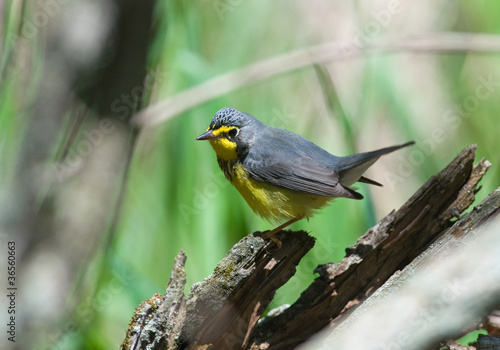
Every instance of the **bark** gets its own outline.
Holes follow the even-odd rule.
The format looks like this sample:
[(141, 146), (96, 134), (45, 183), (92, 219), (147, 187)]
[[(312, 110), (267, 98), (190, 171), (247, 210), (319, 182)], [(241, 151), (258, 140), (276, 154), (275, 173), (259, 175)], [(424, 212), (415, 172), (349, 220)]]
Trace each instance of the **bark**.
[(180, 251), (175, 260), (173, 269), (164, 296), (156, 293), (149, 299), (142, 302), (136, 309), (130, 322), (126, 337), (120, 349), (136, 350), (143, 349), (177, 349), (177, 346), (181, 328), (185, 319), (186, 308), (185, 297), (183, 291), (186, 281), (185, 265), (186, 257), (184, 251)]

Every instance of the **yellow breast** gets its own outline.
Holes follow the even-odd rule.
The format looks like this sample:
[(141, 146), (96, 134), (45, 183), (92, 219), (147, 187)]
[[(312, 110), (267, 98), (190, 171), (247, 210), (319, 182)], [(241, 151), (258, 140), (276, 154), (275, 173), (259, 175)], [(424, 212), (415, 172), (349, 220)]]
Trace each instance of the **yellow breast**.
[(298, 217), (309, 217), (313, 215), (315, 211), (326, 205), (332, 198), (295, 191), (251, 179), (241, 164), (238, 164), (232, 167), (231, 173), (232, 183), (244, 198), (254, 212), (266, 219), (273, 222), (280, 222), (284, 219), (290, 219)]

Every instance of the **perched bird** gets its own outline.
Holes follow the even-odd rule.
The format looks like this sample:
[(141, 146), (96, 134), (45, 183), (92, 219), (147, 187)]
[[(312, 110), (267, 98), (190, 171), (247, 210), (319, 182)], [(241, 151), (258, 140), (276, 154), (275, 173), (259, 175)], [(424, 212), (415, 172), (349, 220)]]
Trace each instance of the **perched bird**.
[(413, 144), (411, 142), (374, 151), (342, 157), (334, 156), (306, 139), (288, 130), (264, 125), (251, 115), (232, 108), (223, 108), (215, 114), (206, 132), (197, 137), (197, 140), (208, 140), (215, 151), (219, 165), (226, 177), (244, 198), (254, 212), (272, 222), (285, 222), (273, 230), (267, 232), (263, 237), (274, 241), (280, 246), (281, 242), (273, 235), (279, 231), (302, 218), (311, 216), (335, 197), (362, 199), (362, 195), (349, 187), (358, 181), (382, 187), (382, 185), (361, 175), (383, 155)]

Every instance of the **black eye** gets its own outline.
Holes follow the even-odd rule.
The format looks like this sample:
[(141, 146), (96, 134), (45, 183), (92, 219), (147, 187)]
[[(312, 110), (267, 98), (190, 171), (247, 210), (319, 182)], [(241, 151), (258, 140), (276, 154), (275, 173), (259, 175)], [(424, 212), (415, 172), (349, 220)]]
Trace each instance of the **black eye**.
[(238, 128), (234, 128), (228, 131), (228, 136), (231, 138), (233, 138), (237, 136), (239, 132), (239, 129)]

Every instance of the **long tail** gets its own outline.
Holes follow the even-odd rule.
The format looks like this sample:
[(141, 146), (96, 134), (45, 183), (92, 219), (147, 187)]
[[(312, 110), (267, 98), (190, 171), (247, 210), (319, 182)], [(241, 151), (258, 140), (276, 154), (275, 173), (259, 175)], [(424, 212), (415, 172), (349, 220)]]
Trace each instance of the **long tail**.
[(361, 153), (341, 158), (337, 165), (340, 176), (339, 182), (344, 186), (349, 186), (358, 181), (379, 186), (383, 186), (379, 183), (362, 176), (364, 172), (380, 158), (380, 156), (390, 153), (397, 150), (414, 144), (415, 142), (411, 141), (404, 144), (393, 146), (369, 152)]

